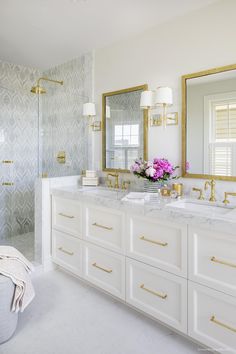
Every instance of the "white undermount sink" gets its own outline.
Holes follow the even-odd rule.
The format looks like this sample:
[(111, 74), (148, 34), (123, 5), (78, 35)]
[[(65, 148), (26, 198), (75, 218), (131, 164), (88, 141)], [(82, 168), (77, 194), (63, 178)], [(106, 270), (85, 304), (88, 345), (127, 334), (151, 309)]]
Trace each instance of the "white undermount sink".
[(233, 208), (228, 206), (224, 206), (223, 204), (212, 203), (207, 201), (194, 200), (190, 199), (184, 199), (176, 201), (175, 201), (166, 205), (168, 208), (176, 210), (180, 210), (188, 212), (194, 212), (199, 214), (210, 215), (225, 215), (232, 211)]

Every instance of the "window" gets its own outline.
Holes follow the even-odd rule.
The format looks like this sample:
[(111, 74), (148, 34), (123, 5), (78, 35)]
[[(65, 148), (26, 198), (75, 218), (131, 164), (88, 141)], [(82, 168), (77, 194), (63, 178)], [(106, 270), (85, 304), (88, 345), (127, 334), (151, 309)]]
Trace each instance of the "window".
[[(210, 107), (210, 113), (208, 117), (209, 125), (208, 129), (209, 133), (208, 142), (209, 159), (210, 173), (214, 175), (231, 176), (236, 174), (236, 99), (222, 99), (222, 94), (219, 100), (216, 99), (209, 101)], [(227, 94), (224, 95), (227, 97)]]
[(114, 128), (115, 129), (114, 144), (116, 146), (126, 146), (124, 147), (131, 146), (139, 146), (139, 125), (137, 124), (128, 124), (130, 125), (124, 124), (126, 125), (115, 125)]

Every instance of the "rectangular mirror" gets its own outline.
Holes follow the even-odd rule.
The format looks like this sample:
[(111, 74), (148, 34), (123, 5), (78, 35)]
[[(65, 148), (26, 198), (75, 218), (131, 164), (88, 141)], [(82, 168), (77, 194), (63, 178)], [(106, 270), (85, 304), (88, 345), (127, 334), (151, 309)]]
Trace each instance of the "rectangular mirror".
[(148, 115), (147, 110), (140, 110), (140, 99), (142, 90), (147, 90), (147, 85), (143, 85), (135, 87), (107, 93), (103, 93), (103, 111), (102, 122), (103, 168), (104, 171), (111, 171), (128, 172), (135, 159), (140, 157), (146, 159), (147, 159), (147, 141)]
[(225, 180), (232, 180), (236, 181), (236, 64), (197, 73), (182, 76), (183, 110), (183, 137), (182, 135), (183, 143), (182, 147), (183, 159), (183, 176), (193, 178), (211, 178)]

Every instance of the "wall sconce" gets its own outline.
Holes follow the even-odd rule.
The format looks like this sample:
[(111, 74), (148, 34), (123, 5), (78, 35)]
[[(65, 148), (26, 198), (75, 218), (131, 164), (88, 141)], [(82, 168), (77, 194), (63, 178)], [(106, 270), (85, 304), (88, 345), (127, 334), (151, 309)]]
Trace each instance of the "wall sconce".
[(91, 126), (93, 131), (101, 131), (101, 122), (99, 121), (95, 121), (94, 118), (96, 115), (96, 113), (95, 104), (90, 102), (88, 103), (83, 104), (83, 116), (84, 116), (88, 117), (91, 122), (90, 121), (90, 126)]
[(164, 129), (168, 125), (178, 125), (178, 113), (176, 112), (171, 113), (167, 113), (167, 107), (173, 105), (173, 96), (172, 89), (168, 87), (158, 87), (155, 92), (150, 90), (146, 91), (143, 91), (141, 95), (140, 104), (140, 109), (146, 109), (150, 112), (158, 107), (163, 107), (163, 113), (161, 114), (152, 115), (150, 118), (150, 126), (159, 126), (163, 125)]

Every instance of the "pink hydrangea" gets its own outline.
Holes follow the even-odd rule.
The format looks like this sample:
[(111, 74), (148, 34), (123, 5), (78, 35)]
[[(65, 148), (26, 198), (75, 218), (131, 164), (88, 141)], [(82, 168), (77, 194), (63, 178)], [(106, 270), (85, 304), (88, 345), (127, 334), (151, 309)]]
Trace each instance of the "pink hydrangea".
[(151, 181), (156, 182), (163, 182), (173, 178), (178, 178), (175, 176), (173, 176), (174, 172), (178, 167), (179, 166), (173, 166), (167, 159), (163, 158), (154, 158), (153, 161), (145, 161), (141, 159), (137, 159), (130, 169), (133, 173), (139, 177), (145, 178)]

